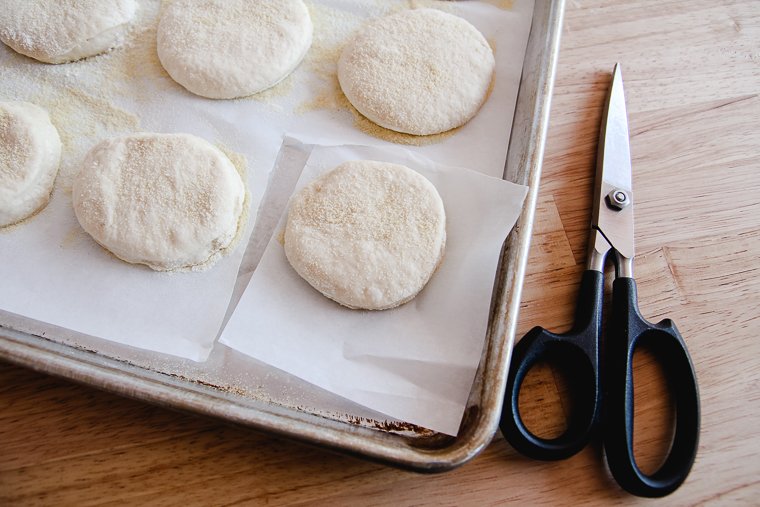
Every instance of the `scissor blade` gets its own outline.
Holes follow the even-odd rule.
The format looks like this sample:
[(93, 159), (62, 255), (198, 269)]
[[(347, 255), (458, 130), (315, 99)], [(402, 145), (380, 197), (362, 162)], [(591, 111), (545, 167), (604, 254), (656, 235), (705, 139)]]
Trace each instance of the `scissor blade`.
[(627, 116), (621, 70), (620, 65), (616, 63), (601, 126), (597, 160), (595, 197), (592, 225), (602, 233), (611, 246), (624, 257), (632, 259), (634, 255), (634, 231), (633, 212), (634, 202), (632, 189), (631, 162)]

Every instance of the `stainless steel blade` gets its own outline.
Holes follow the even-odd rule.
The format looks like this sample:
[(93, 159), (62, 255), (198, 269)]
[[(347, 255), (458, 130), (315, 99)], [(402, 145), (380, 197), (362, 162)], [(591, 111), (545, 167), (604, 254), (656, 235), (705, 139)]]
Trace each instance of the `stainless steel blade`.
[(634, 199), (632, 188), (631, 162), (627, 116), (622, 77), (620, 64), (616, 64), (601, 125), (597, 162), (595, 191), (592, 226), (600, 231), (609, 244), (624, 258), (631, 260), (634, 256), (634, 221), (633, 217)]

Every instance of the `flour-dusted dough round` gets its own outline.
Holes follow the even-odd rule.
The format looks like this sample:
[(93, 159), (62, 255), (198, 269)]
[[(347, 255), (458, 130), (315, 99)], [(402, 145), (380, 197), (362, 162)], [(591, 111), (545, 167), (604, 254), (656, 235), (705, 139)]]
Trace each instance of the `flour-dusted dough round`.
[(74, 181), (72, 194), (75, 213), (82, 227), (100, 244), (118, 257), (128, 262), (145, 264), (158, 271), (181, 270), (210, 266), (232, 244), (241, 226), (245, 197), (244, 183), (232, 162), (218, 149), (203, 139), (185, 134), (164, 134), (144, 133), (123, 136), (106, 140), (91, 149)]
[(308, 10), (302, 0), (175, 0), (164, 8), (159, 22), (157, 38), (158, 56), (163, 66), (173, 79), (191, 92), (208, 98), (225, 99), (247, 96), (274, 86), (292, 72), (302, 60), (311, 45), (313, 28)]
[(51, 122), (47, 112), (34, 104), (23, 102), (0, 102), (0, 228), (19, 222), (47, 205), (58, 170), (61, 154), (61, 143), (58, 132)]
[(0, 0), (0, 40), (18, 52), (43, 62), (52, 63), (64, 63), (99, 54), (109, 50), (121, 44), (131, 21), (135, 15), (137, 5), (135, 0)]
[(295, 194), (290, 202), (284, 238), (284, 249), (288, 260), (298, 274), (324, 295), (349, 308), (377, 310), (392, 308), (411, 300), (427, 283), (442, 259), (446, 237), (444, 205), (436, 189), (425, 177), (402, 165), (373, 161), (350, 161), (342, 164), (315, 180)]
[(465, 19), (433, 9), (417, 9), (403, 11), (371, 22), (348, 43), (341, 55), (338, 66), (338, 76), (341, 88), (353, 106), (366, 117), (381, 126), (399, 132), (417, 135), (426, 135), (444, 132), (462, 125), (473, 117), (486, 99), (495, 67), (493, 52), (482, 34)]

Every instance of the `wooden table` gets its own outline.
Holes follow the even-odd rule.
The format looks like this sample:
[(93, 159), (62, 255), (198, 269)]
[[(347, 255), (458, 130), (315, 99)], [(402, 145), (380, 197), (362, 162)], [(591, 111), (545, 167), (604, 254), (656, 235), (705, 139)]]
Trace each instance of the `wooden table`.
[[(676, 321), (692, 353), (700, 381), (703, 416), (700, 450), (689, 480), (667, 500), (667, 504), (722, 503), (758, 504), (760, 492), (760, 303), (760, 97), (760, 5), (754, 0), (617, 0), (568, 0), (535, 233), (520, 322), (520, 335), (539, 323), (558, 331), (569, 327), (586, 246), (597, 135), (603, 98), (614, 62), (622, 62), (629, 109), (636, 207), (637, 274), (642, 312), (652, 321), (668, 315)], [(477, 459), (444, 475), (422, 476), (138, 403), (0, 363), (0, 505), (134, 503), (222, 505), (233, 504), (456, 505), (645, 503), (622, 492), (608, 476), (598, 444), (563, 462), (541, 463), (521, 458), (499, 435)], [(637, 453), (644, 467), (656, 466), (671, 415), (657, 401), (662, 374), (643, 353), (637, 355)], [(525, 410), (534, 429), (549, 435), (561, 425), (562, 414), (548, 402), (557, 398), (557, 383), (548, 367), (531, 376), (534, 403)]]

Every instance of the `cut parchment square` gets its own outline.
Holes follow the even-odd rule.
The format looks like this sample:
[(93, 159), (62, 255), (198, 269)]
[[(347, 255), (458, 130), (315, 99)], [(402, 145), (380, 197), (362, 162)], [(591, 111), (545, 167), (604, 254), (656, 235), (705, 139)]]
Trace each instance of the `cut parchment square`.
[(313, 146), (304, 168), (296, 164), (280, 169), (293, 179), (293, 171), (302, 172), (293, 192), (343, 161), (367, 159), (403, 164), (425, 176), (435, 185), (443, 200), (447, 215), (447, 244), (444, 259), (429, 283), (415, 299), (397, 308), (383, 311), (361, 311), (344, 308), (317, 292), (290, 267), (279, 239), (284, 223), (283, 214), (246, 289), (219, 341), (224, 344), (348, 399), (395, 418), (447, 434), (456, 435), (482, 351), (496, 267), (503, 242), (519, 216), (527, 188), (466, 169), (443, 166), (405, 150), (360, 146)]

